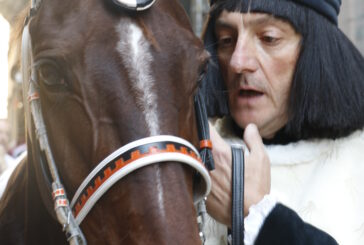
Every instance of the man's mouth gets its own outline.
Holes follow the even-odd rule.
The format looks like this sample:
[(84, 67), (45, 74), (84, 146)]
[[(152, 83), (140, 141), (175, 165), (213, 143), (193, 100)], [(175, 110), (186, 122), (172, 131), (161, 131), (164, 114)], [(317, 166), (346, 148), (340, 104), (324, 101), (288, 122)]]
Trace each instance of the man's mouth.
[(265, 93), (263, 93), (261, 92), (256, 90), (248, 89), (240, 89), (239, 92), (239, 97), (251, 98), (261, 96)]

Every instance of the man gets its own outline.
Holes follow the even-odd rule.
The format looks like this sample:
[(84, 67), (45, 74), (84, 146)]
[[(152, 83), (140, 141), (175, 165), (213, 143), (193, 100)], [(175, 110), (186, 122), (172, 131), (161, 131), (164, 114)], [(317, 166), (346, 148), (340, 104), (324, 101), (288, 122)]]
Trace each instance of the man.
[[(235, 143), (244, 139), (245, 146), (245, 244), (337, 244), (364, 244), (364, 136), (364, 59), (360, 53), (336, 26), (341, 0), (211, 0), (211, 11), (204, 36), (205, 46), (211, 54), (212, 64), (209, 68), (203, 86), (209, 116), (225, 116), (214, 124), (224, 138)], [(213, 152), (216, 168), (211, 174), (213, 182), (212, 192), (207, 199), (207, 208), (211, 216), (227, 226), (231, 226), (231, 149), (211, 126), (211, 136), (214, 146)], [(208, 237), (207, 244), (226, 244), (224, 230), (217, 226), (206, 228), (208, 235), (214, 235), (216, 239)]]

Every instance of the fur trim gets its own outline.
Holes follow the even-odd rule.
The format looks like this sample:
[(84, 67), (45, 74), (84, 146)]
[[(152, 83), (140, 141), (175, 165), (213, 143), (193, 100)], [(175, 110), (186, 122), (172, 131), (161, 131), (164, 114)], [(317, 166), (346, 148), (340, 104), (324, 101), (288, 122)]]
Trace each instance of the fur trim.
[[(337, 153), (338, 149), (345, 145), (345, 146), (350, 145), (353, 149), (362, 150), (364, 149), (364, 129), (353, 132), (349, 136), (336, 139), (319, 139), (303, 140), (285, 145), (270, 145), (266, 146), (266, 149), (270, 158), (272, 165), (292, 165), (309, 163), (311, 161), (315, 159), (328, 157)], [(220, 119), (216, 119), (213, 124), (222, 137), (231, 144), (239, 144), (245, 146), (242, 135), (240, 139), (232, 130), (232, 121), (228, 116)]]

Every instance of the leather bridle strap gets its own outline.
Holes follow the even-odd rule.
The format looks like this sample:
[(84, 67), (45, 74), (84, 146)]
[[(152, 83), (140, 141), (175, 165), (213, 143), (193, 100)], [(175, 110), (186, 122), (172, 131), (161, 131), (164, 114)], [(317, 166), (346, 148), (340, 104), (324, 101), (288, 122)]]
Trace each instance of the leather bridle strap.
[[(208, 119), (207, 114), (206, 107), (202, 93), (201, 89), (199, 89), (196, 94), (194, 98), (195, 111), (198, 133), (200, 144), (200, 152), (201, 158), (205, 165), (208, 170), (211, 171), (215, 168), (214, 163), (212, 152), (212, 143), (210, 139), (210, 135)], [(197, 206), (197, 213), (198, 217), (197, 218), (199, 229), (199, 235), (203, 245), (205, 244), (206, 238), (203, 231), (204, 229), (205, 220), (207, 219), (207, 212), (205, 200), (201, 200)]]
[(120, 148), (108, 156), (99, 164), (93, 170), (82, 183), (76, 192), (71, 203), (72, 211), (78, 225), (80, 224), (94, 205), (109, 188), (122, 178), (132, 172), (138, 169), (155, 163), (170, 162), (176, 162), (186, 164), (193, 168), (202, 176), (205, 185), (203, 189), (203, 193), (194, 193), (194, 202), (196, 203), (202, 200), (204, 196), (207, 196), (211, 188), (211, 182), (209, 174), (207, 170), (204, 166), (200, 158), (198, 151), (188, 142), (184, 139), (168, 135), (162, 135), (145, 138), (132, 142)]
[(201, 158), (208, 170), (210, 171), (214, 169), (214, 162), (212, 154), (212, 144), (210, 140), (210, 136), (208, 120), (206, 109), (206, 107), (200, 88), (194, 98), (195, 110), (197, 124), (198, 134), (200, 142), (200, 152)]
[(244, 153), (242, 147), (233, 146), (231, 147), (232, 155), (232, 245), (244, 245)]
[[(72, 245), (87, 244), (82, 232), (71, 214), (66, 193), (61, 182), (51, 149), (48, 140), (46, 129), (42, 115), (42, 110), (39, 97), (38, 88), (35, 83), (36, 73), (34, 70), (32, 54), (31, 53), (31, 46), (28, 22), (32, 14), (36, 13), (36, 6), (39, 6), (39, 2), (33, 4), (29, 16), (26, 21), (23, 31), (22, 40), (22, 65), (23, 87), (23, 94), (24, 98), (28, 93), (28, 98), (23, 101), (28, 100), (29, 104), (25, 103), (25, 113), (28, 120), (28, 129), (30, 134), (35, 134), (36, 138), (32, 144), (39, 144), (39, 149), (36, 145), (36, 150), (42, 153), (46, 162), (52, 181), (52, 190), (54, 202), (54, 207), (57, 220), (62, 226), (68, 240)], [(44, 171), (43, 166), (41, 166), (43, 173)], [(34, 124), (34, 130), (32, 127)], [(33, 125), (31, 122), (32, 119)]]

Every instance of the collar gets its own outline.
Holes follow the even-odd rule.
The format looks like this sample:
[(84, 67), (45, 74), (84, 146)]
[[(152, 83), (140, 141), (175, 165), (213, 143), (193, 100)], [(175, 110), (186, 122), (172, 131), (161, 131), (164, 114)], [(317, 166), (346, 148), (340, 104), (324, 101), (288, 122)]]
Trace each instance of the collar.
[[(284, 144), (277, 143), (269, 144), (265, 144), (265, 147), (271, 161), (271, 165), (275, 166), (279, 166), (305, 164), (312, 162), (314, 159), (318, 159), (332, 154), (344, 144), (358, 144), (355, 142), (358, 138), (364, 145), (364, 127), (363, 129), (355, 131), (348, 136), (335, 139), (314, 139), (302, 140), (295, 142)], [(242, 130), (240, 134), (236, 134), (232, 121), (229, 117), (224, 117), (224, 118), (213, 120), (213, 124), (222, 137), (231, 144), (240, 144), (245, 145), (242, 139)], [(236, 135), (241, 135), (240, 138)]]

